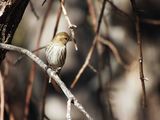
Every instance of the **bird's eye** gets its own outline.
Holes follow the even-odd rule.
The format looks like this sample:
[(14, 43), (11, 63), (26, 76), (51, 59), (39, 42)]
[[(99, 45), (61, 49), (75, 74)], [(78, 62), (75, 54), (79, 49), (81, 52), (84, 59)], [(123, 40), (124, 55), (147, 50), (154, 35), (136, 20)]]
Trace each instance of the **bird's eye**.
[(68, 40), (66, 37), (65, 40)]

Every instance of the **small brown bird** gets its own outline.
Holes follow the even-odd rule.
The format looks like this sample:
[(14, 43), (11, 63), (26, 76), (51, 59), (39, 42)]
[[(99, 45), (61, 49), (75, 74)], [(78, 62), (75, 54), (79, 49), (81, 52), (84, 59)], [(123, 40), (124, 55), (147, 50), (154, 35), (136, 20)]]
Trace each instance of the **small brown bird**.
[[(66, 46), (67, 42), (71, 41), (70, 40), (70, 36), (65, 32), (60, 32), (57, 34), (56, 35), (46, 48), (45, 52), (46, 58), (48, 62), (50, 67), (54, 70), (56, 70), (57, 74), (59, 74), (65, 62), (66, 56)], [(51, 82), (50, 80), (49, 82)]]

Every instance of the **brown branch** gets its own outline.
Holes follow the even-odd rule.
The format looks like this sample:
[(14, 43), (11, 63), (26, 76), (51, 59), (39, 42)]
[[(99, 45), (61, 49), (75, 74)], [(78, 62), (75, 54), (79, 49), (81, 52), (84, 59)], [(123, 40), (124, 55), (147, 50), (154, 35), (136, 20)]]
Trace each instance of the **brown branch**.
[(30, 7), (32, 12), (38, 21), (39, 17), (39, 16), (36, 11), (31, 0), (30, 0), (29, 4), (30, 2)]
[(122, 15), (126, 17), (132, 22), (133, 22), (133, 18), (128, 15), (130, 14), (128, 14), (119, 8), (110, 0), (107, 1), (112, 7), (113, 8), (117, 11)]
[[(56, 34), (60, 20), (62, 12), (62, 8), (60, 4), (57, 15), (56, 24), (54, 30), (53, 37), (52, 40)], [(61, 0), (62, 4), (64, 4), (64, 0)]]
[(45, 111), (44, 107), (45, 109), (45, 104), (47, 95), (48, 85), (49, 87), (48, 80), (46, 78), (48, 78), (45, 73), (45, 82), (44, 80), (43, 87), (44, 85), (43, 90), (42, 102), (41, 111), (41, 120), (43, 120), (44, 119), (46, 115), (45, 116)]
[(98, 41), (97, 37), (98, 38), (100, 27), (103, 15), (106, 3), (107, 0), (104, 0), (102, 6), (102, 7), (98, 21), (98, 23), (95, 33), (96, 33), (94, 39), (92, 43), (92, 46), (90, 48), (84, 63), (79, 71), (71, 85), (71, 88), (73, 88), (78, 81), (80, 77), (86, 68), (89, 64), (94, 50), (97, 42)]
[(96, 13), (93, 2), (92, 0), (87, 0), (88, 7), (89, 9), (89, 13), (91, 17), (93, 28), (94, 31), (96, 31), (97, 20), (96, 19)]
[(28, 119), (29, 109), (30, 100), (32, 95), (33, 82), (35, 78), (35, 72), (36, 68), (35, 64), (32, 64), (29, 76), (27, 87), (27, 89), (25, 101), (24, 115), (24, 120), (27, 120)]
[(1, 96), (0, 101), (0, 120), (4, 120), (4, 107), (5, 103), (4, 90), (4, 81), (3, 83), (4, 80), (2, 76), (1, 70), (0, 72), (0, 98)]
[(109, 75), (108, 82), (106, 82), (105, 89), (106, 87), (105, 92), (106, 90), (106, 95), (108, 99), (106, 100), (108, 105), (109, 113), (111, 120), (117, 120), (114, 115), (113, 113), (111, 101), (110, 103), (111, 96), (110, 93), (111, 87), (111, 83), (113, 78), (112, 67), (111, 63), (111, 59), (109, 51), (108, 52), (107, 60)]
[(139, 21), (142, 22), (149, 24), (156, 25), (160, 25), (160, 20), (148, 19), (143, 19)]
[(47, 0), (44, 0), (42, 4), (42, 6), (45, 4)]
[(48, 5), (47, 9), (43, 18), (42, 24), (40, 30), (39, 36), (38, 37), (36, 49), (37, 48), (39, 48), (37, 46), (39, 46), (40, 42), (43, 32), (46, 22), (47, 18), (48, 18), (49, 14), (50, 11), (52, 6), (53, 0), (50, 0), (48, 4)]
[(145, 87), (145, 79), (143, 69), (143, 54), (142, 45), (142, 41), (140, 33), (140, 23), (139, 18), (140, 20), (139, 16), (136, 16), (136, 28), (137, 40), (139, 48), (139, 64), (140, 78), (142, 86), (143, 94), (143, 106), (146, 107), (147, 105), (146, 88)]
[(87, 119), (92, 120), (91, 116), (87, 113), (83, 107), (78, 101), (76, 98), (66, 86), (64, 83), (59, 77), (56, 73), (56, 71), (54, 71), (45, 64), (44, 63), (41, 59), (40, 59), (34, 54), (27, 50), (23, 48), (14, 46), (12, 45), (0, 43), (0, 48), (5, 49), (11, 51), (15, 51), (26, 55), (27, 56), (33, 61), (47, 73), (50, 78), (52, 78), (53, 81), (54, 79), (58, 86), (60, 87), (67, 98), (72, 101), (72, 103), (76, 108), (77, 106), (77, 109), (85, 115)]
[(136, 23), (135, 24), (136, 33), (136, 37), (138, 45), (139, 53), (139, 73), (142, 87), (143, 95), (143, 106), (144, 108), (147, 107), (147, 99), (146, 92), (145, 83), (145, 79), (143, 69), (143, 51), (142, 44), (142, 40), (140, 32), (140, 18), (137, 12), (138, 11), (136, 7), (136, 3), (135, 0), (130, 0), (130, 1), (132, 5), (133, 11), (135, 14)]
[(61, 5), (58, 10), (57, 16), (56, 23), (54, 30), (54, 31), (53, 35), (52, 40), (56, 34), (58, 27), (61, 16), (62, 10)]
[(121, 58), (119, 53), (116, 47), (111, 41), (103, 39), (102, 37), (99, 37), (99, 42), (100, 42), (105, 45), (109, 47), (113, 54), (117, 62), (125, 68), (125, 69), (129, 69), (130, 66), (125, 64)]
[[(29, 78), (28, 82), (26, 96), (25, 106), (24, 113), (24, 120), (28, 120), (27, 119), (29, 112), (29, 106), (32, 93), (33, 83), (33, 82), (35, 79), (36, 68), (35, 64), (32, 64), (31, 70), (29, 71), (31, 71), (29, 76), (31, 77)], [(52, 6), (53, 0), (50, 0), (49, 4), (48, 5), (47, 9), (44, 16), (40, 30), (40, 31), (36, 45), (36, 49), (38, 49), (40, 44), (41, 39), (43, 32), (46, 22), (47, 18), (48, 18), (49, 14), (50, 11)], [(38, 57), (38, 52), (36, 54)], [(42, 116), (43, 118), (43, 115)]]

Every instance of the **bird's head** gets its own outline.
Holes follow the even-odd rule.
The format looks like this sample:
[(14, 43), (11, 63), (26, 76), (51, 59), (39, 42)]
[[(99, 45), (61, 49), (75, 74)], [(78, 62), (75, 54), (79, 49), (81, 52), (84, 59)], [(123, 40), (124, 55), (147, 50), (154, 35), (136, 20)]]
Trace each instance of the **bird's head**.
[(59, 34), (58, 32), (52, 41), (55, 42), (60, 43), (66, 45), (68, 41), (69, 42), (71, 40), (69, 35), (65, 32), (59, 32)]

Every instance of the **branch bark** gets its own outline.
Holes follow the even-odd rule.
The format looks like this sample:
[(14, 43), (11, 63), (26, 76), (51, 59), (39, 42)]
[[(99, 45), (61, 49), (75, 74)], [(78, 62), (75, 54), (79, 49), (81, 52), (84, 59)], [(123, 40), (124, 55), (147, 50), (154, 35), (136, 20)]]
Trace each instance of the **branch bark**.
[(70, 91), (66, 86), (64, 83), (59, 77), (56, 73), (55, 71), (54, 71), (50, 68), (40, 59), (34, 54), (27, 50), (23, 48), (14, 46), (12, 45), (1, 43), (0, 44), (0, 48), (7, 50), (14, 51), (24, 54), (30, 58), (32, 60), (38, 65), (48, 74), (51, 79), (52, 77), (52, 80), (56, 80), (55, 81), (59, 86), (62, 90), (64, 94), (65, 94), (68, 99), (68, 100), (72, 101), (72, 104), (80, 110), (86, 117), (87, 118), (90, 120), (92, 120), (92, 118), (86, 111), (83, 107), (78, 101), (76, 98)]
[[(2, 43), (6, 43), (10, 44), (12, 40), (14, 34), (21, 20), (26, 7), (28, 4), (29, 0), (1, 0), (0, 3), (0, 42)], [(6, 50), (0, 50), (0, 63), (1, 63), (5, 56), (6, 52)]]

